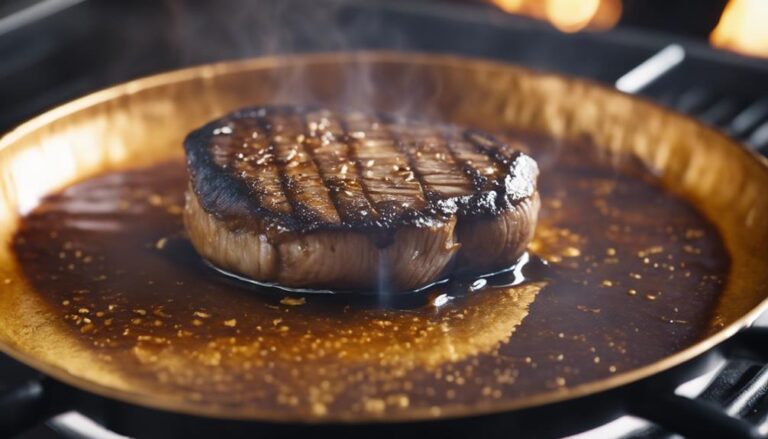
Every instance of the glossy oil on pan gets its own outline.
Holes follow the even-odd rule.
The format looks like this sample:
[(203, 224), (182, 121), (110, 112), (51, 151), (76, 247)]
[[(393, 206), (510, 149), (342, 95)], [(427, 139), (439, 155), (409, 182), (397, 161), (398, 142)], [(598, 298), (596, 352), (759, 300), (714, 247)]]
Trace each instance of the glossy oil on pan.
[[(23, 275), (8, 245), (0, 248), (0, 346), (4, 352), (61, 381), (107, 397), (156, 408), (215, 417), (269, 421), (342, 422), (417, 420), (501, 412), (570, 399), (621, 386), (675, 366), (715, 346), (749, 323), (768, 306), (768, 195), (768, 168), (765, 161), (724, 136), (689, 119), (652, 104), (584, 81), (544, 74), (494, 62), (438, 55), (374, 52), (275, 57), (202, 66), (136, 80), (85, 97), (52, 110), (20, 126), (0, 139), (0, 235), (10, 243), (21, 214), (33, 208), (40, 198), (67, 185), (109, 171), (147, 165), (182, 156), (181, 141), (189, 131), (236, 108), (256, 104), (319, 104), (333, 108), (366, 103), (372, 110), (409, 112), (494, 132), (516, 130), (539, 133), (565, 142), (586, 139), (614, 153), (634, 155), (658, 175), (666, 188), (689, 201), (716, 226), (731, 257), (730, 273), (712, 315), (711, 330), (701, 340), (659, 361), (623, 370), (600, 379), (514, 397), (499, 395), (468, 403), (446, 400), (438, 405), (409, 407), (407, 398), (359, 401), (369, 410), (333, 412), (321, 407), (315, 411), (268, 410), (258, 405), (223, 403), (199, 394), (194, 398), (161, 391), (144, 378), (117, 367), (66, 329), (59, 313), (41, 301)], [(519, 324), (536, 292), (523, 289), (516, 292), (512, 303), (496, 305), (452, 329), (451, 336), (438, 337), (433, 345), (420, 346), (416, 353), (391, 345), (392, 362), (417, 362), (429, 373), (431, 366), (490, 352)], [(349, 84), (360, 81), (362, 72), (364, 94), (349, 94)], [(299, 77), (298, 88), (286, 93), (286, 80)], [(213, 376), (220, 366), (211, 364)]]

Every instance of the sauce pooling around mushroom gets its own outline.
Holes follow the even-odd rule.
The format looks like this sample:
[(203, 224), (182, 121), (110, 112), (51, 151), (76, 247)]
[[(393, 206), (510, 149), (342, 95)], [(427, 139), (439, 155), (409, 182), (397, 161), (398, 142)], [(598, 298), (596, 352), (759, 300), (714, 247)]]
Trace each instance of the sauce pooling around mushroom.
[(689, 346), (713, 329), (712, 311), (728, 272), (729, 258), (716, 230), (687, 203), (661, 189), (652, 174), (628, 160), (619, 166), (600, 159), (586, 144), (553, 148), (548, 141), (534, 138), (532, 154), (541, 167), (540, 191), (542, 199), (540, 222), (526, 262), (514, 270), (482, 279), (457, 279), (413, 295), (360, 297), (292, 294), (232, 280), (210, 268), (197, 255), (184, 235), (181, 217), (187, 178), (183, 162), (172, 162), (138, 170), (110, 173), (78, 183), (43, 200), (23, 221), (12, 245), (25, 277), (71, 337), (94, 352), (95, 359), (137, 390), (160, 399), (174, 399), (202, 405), (226, 405), (232, 414), (264, 413), (282, 417), (344, 417), (420, 411), (437, 416), (451, 406), (516, 400), (530, 395), (572, 387), (648, 364)]

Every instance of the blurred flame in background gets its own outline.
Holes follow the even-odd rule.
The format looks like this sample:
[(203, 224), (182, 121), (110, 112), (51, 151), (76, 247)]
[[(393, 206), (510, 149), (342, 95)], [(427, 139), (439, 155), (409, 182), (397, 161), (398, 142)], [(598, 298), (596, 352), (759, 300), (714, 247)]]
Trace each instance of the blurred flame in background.
[(491, 2), (499, 8), (509, 13), (527, 16), (548, 22), (561, 31), (566, 32), (575, 32), (586, 29), (595, 30), (606, 30), (615, 26), (621, 17), (622, 9), (621, 0), (491, 0)]
[[(615, 26), (621, 17), (622, 11), (622, 0), (490, 0), (490, 2), (503, 11), (518, 15), (522, 15), (548, 22), (561, 31), (566, 32), (577, 32), (583, 30), (606, 30)], [(710, 35), (710, 41), (713, 46), (747, 55), (768, 57), (768, 0), (730, 0), (723, 12), (719, 22)]]
[(768, 57), (768, 0), (730, 0), (725, 9), (716, 27), (710, 36), (710, 42), (715, 46), (748, 55)]

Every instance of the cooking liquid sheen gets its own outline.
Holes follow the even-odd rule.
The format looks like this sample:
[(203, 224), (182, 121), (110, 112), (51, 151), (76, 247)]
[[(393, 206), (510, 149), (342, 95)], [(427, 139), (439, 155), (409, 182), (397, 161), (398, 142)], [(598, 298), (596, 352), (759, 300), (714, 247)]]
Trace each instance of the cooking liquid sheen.
[(221, 274), (201, 260), (185, 237), (181, 216), (187, 176), (181, 160), (126, 172), (113, 172), (81, 182), (48, 197), (24, 219), (12, 245), (24, 274), (72, 338), (95, 352), (98, 360), (140, 392), (200, 405), (226, 405), (231, 414), (267, 414), (275, 416), (349, 417), (421, 410), (436, 416), (452, 407), (471, 406), (501, 400), (510, 401), (597, 380), (653, 362), (689, 346), (718, 327), (712, 313), (729, 268), (729, 258), (716, 230), (691, 206), (661, 189), (652, 174), (629, 160), (619, 167), (598, 158), (587, 145), (553, 148), (539, 138), (531, 152), (541, 167), (539, 186), (543, 203), (536, 237), (519, 265), (504, 273), (477, 279), (454, 279), (418, 293), (388, 296), (384, 301), (374, 295), (299, 294), (250, 284)]

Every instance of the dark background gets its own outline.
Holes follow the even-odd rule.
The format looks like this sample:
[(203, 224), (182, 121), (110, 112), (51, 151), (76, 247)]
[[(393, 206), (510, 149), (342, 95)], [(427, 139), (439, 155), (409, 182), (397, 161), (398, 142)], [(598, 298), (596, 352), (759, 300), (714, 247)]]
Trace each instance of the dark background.
[[(518, 61), (525, 46), (529, 46), (524, 61), (536, 66), (560, 68), (550, 62), (554, 48), (538, 39), (502, 40), (480, 26), (455, 34), (446, 29), (426, 28), (419, 31), (421, 40), (415, 45), (397, 29), (379, 19), (348, 14), (339, 21), (330, 22), (332, 15), (345, 4), (404, 4), (417, 9), (422, 5), (433, 10), (434, 3), (465, 7), (495, 26), (527, 26), (532, 29), (551, 30), (548, 25), (517, 17), (510, 17), (486, 3), (467, 0), (353, 1), (331, 0), (303, 1), (234, 0), (214, 1), (176, 0), (87, 0), (55, 14), (30, 22), (13, 31), (0, 34), (0, 132), (57, 103), (126, 79), (193, 64), (279, 52), (344, 49), (366, 47), (408, 48), (476, 53)], [(688, 39), (704, 44), (727, 0), (624, 0), (624, 9), (618, 32), (609, 32), (600, 38), (618, 42), (628, 37), (619, 32), (651, 31), (662, 40)], [(39, 0), (0, 0), (0, 18), (37, 4)], [(595, 77), (598, 66), (593, 64), (591, 72), (584, 68), (570, 73)], [(610, 64), (611, 60), (601, 56), (600, 63)], [(345, 28), (343, 35), (335, 30), (336, 25)], [(499, 44), (509, 46), (503, 54)]]

